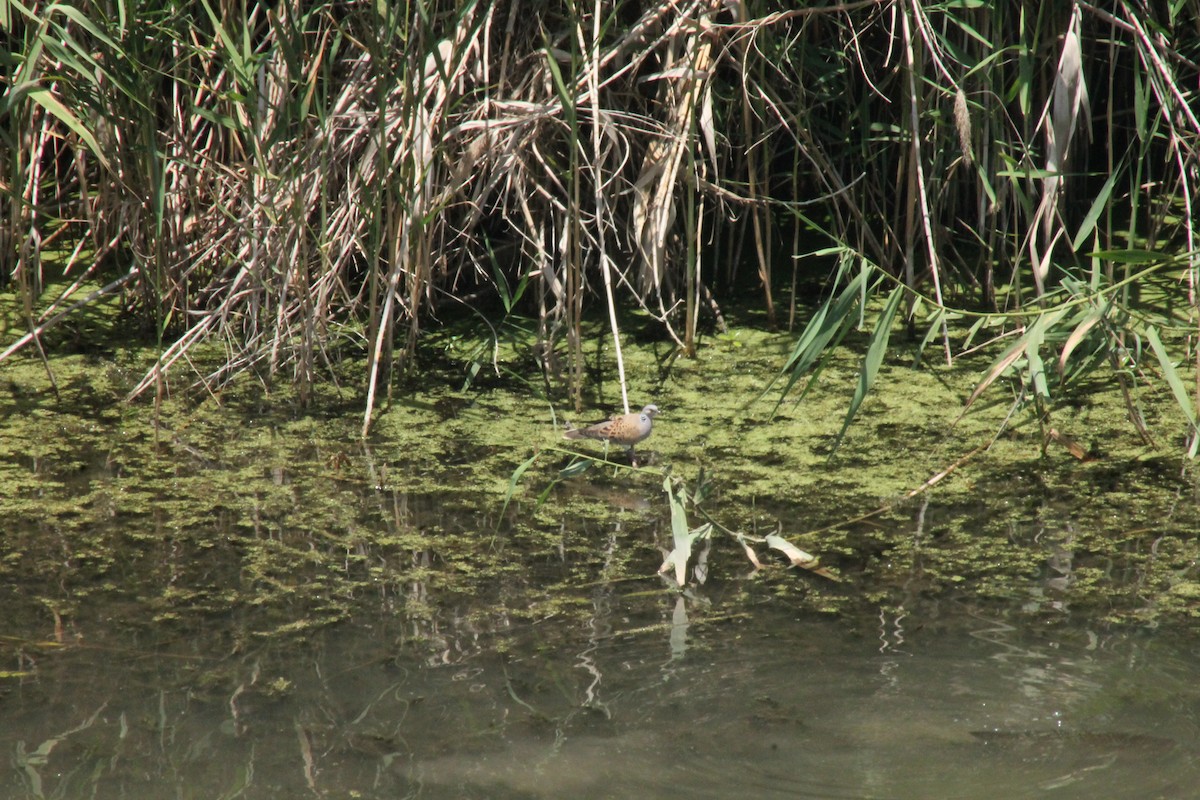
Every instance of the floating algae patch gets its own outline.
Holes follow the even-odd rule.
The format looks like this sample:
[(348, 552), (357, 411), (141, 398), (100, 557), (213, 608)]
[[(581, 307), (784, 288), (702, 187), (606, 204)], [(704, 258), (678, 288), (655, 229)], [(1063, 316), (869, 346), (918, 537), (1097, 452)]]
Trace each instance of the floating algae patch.
[[(579, 464), (605, 455), (602, 442), (564, 442), (562, 428), (623, 411), (613, 353), (599, 332), (586, 349), (590, 382), (580, 413), (546, 390), (530, 348), (513, 336), (473, 368), (461, 354), (491, 353), (457, 329), (428, 336), (414, 369), (383, 394), (369, 438), (359, 439), (363, 402), (354, 364), (342, 362), (340, 384), (313, 386), (311, 410), (298, 411), (289, 387), (268, 388), (248, 374), (215, 396), (168, 396), (157, 412), (152, 401), (120, 402), (154, 356), (130, 351), (106, 361), (77, 355), (53, 359), (57, 396), (38, 361), (9, 361), (0, 374), (0, 407), (5, 411), (0, 464), (10, 534), (0, 544), (0, 569), (35, 616), (51, 607), (68, 617), (107, 597), (134, 603), (138, 619), (162, 623), (239, 613), (245, 635), (301, 635), (370, 603), (429, 620), (451, 606), (458, 615), (533, 619), (585, 613), (591, 585), (652, 579), (672, 543), (671, 516), (662, 480), (667, 473), (707, 495), (689, 514), (690, 525), (715, 522), (705, 573), (732, 605), (781, 600), (810, 611), (850, 613), (883, 607), (903, 611), (950, 596), (1052, 616), (1083, 608), (1134, 622), (1194, 616), (1199, 606), (1190, 586), (1198, 514), (1191, 476), (1169, 457), (1140, 443), (1126, 424), (1120, 393), (1091, 385), (1055, 423), (1087, 451), (1087, 462), (1052, 443), (1043, 455), (1043, 432), (1028, 414), (1007, 421), (1009, 403), (984, 399), (964, 417), (962, 403), (987, 363), (960, 359), (957, 369), (915, 369), (899, 356), (887, 361), (852, 427), (842, 430), (861, 359), (847, 350), (834, 353), (811, 388), (803, 378), (786, 397), (775, 375), (794, 342), (792, 335), (735, 327), (704, 340), (696, 359), (679, 359), (662, 342), (629, 340), (624, 351), (632, 407), (654, 401), (661, 409), (652, 436), (638, 447), (650, 466), (632, 471), (619, 447), (582, 473)], [(842, 584), (790, 570), (760, 543), (757, 572), (730, 531), (758, 540), (776, 534), (822, 559)], [(1146, 391), (1140, 399), (1156, 428), (1174, 425), (1170, 397)]]
[(119, 390), (103, 402), (70, 412), (71, 396), (56, 401), (46, 393), (22, 396), (20, 413), (6, 415), (0, 469), (4, 482), (6, 535), (0, 542), (0, 565), (17, 605), (36, 617), (49, 605), (68, 620), (104, 603), (133, 602), (139, 611), (127, 619), (128, 624), (158, 623), (245, 611), (250, 632), (302, 631), (305, 626), (343, 619), (367, 597), (420, 613), (424, 600), (411, 594), (412, 583), (469, 590), (484, 560), (476, 558), (479, 514), (445, 490), (434, 497), (389, 486), (385, 469), (357, 439), (353, 418), (314, 420), (231, 396), (225, 404), (166, 402), (156, 420), (149, 405), (121, 405)]

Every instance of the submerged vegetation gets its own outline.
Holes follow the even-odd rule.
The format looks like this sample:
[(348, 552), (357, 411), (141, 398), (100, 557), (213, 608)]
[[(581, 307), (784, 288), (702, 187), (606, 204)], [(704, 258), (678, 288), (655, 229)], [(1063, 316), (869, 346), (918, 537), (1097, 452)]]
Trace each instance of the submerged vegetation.
[[(418, 4), (140, 5), (98, 0), (74, 4), (0, 2), (0, 137), (0, 278), (17, 301), (6, 310), (1, 358), (54, 341), (52, 328), (106, 303), (157, 345), (158, 356), (129, 394), (166, 393), (168, 370), (191, 369), (208, 392), (248, 368), (272, 384), (285, 375), (308, 404), (316, 381), (352, 358), (366, 433), (384, 396), (395, 399), (428, 325), (462, 308), (501, 339), (510, 319), (527, 318), (537, 340), (528, 351), (546, 390), (579, 410), (591, 388), (584, 320), (605, 307), (617, 374), (624, 388), (621, 320), (633, 309), (681, 355), (696, 356), (698, 333), (724, 326), (723, 311), (753, 285), (762, 324), (790, 328), (815, 315), (780, 366), (788, 388), (817, 368), (850, 330), (873, 329), (846, 421), (853, 419), (902, 323), (946, 363), (982, 347), (997, 350), (970, 402), (1000, 380), (1012, 380), (1016, 411), (1031, 410), (1049, 438), (1058, 384), (1110, 373), (1139, 435), (1150, 438), (1135, 392), (1157, 372), (1184, 414), (1189, 454), (1196, 452), (1197, 211), (1200, 123), (1197, 119), (1200, 3), (1000, 3), (869, 0), (801, 8), (775, 3), (548, 4), (532, 17), (523, 5), (459, 0)], [(191, 351), (204, 342), (219, 342), (226, 355), (217, 365), (198, 369)], [(490, 364), (486, 348), (472, 355), (476, 370)]]

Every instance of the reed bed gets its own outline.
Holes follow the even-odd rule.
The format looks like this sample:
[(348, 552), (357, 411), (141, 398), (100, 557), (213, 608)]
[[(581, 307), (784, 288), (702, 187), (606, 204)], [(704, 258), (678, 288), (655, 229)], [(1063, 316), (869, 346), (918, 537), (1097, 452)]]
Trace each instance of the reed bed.
[(534, 319), (545, 376), (579, 407), (585, 382), (582, 321), (596, 303), (605, 308), (619, 357), (621, 310), (642, 309), (685, 354), (694, 353), (701, 325), (720, 324), (721, 303), (749, 282), (757, 287), (766, 324), (792, 327), (802, 310), (810, 321), (783, 373), (790, 388), (853, 326), (874, 329), (860, 391), (868, 389), (893, 326), (903, 319), (947, 360), (998, 337), (1009, 342), (979, 390), (1008, 375), (1044, 418), (1056, 382), (1104, 366), (1129, 390), (1148, 364), (1165, 377), (1191, 424), (1189, 450), (1196, 452), (1197, 187), (1200, 182), (1200, 2), (921, 3), (916, 0), (861, 0), (798, 8), (786, 3), (699, 0), (529, 4), (443, 0), (412, 4), (179, 2), (165, 5), (91, 0), (70, 4), (0, 0), (0, 32), (9, 54), (0, 61), (0, 279), (15, 293), (22, 334), (6, 342), (5, 359), (90, 302), (115, 301), (159, 346), (159, 359), (130, 394), (158, 391), (198, 342), (222, 342), (228, 357), (198, 382), (212, 388), (245, 369), (292, 380), (306, 398), (313, 381), (346, 353), (366, 353), (364, 431), (440, 307), (466, 306), (490, 324), (516, 311)]

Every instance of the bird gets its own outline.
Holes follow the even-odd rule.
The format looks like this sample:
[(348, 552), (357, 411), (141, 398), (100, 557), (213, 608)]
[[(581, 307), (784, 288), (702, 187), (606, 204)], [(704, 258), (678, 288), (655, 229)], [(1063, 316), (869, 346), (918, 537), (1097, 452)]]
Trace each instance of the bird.
[(634, 445), (646, 439), (652, 433), (652, 420), (660, 412), (655, 404), (648, 404), (642, 408), (640, 412), (614, 416), (609, 419), (580, 428), (569, 427), (564, 433), (564, 438), (572, 440), (586, 438), (615, 443), (626, 448), (636, 466), (636, 455), (634, 451)]

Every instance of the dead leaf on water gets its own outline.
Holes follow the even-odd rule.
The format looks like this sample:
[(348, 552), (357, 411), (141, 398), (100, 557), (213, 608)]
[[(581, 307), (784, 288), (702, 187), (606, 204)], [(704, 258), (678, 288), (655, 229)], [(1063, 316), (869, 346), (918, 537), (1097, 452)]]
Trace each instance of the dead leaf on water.
[(743, 548), (746, 555), (756, 569), (761, 569), (762, 565), (758, 558), (756, 553), (753, 548), (749, 545), (741, 534), (737, 534), (737, 539)]
[(818, 559), (814, 556), (802, 550), (778, 535), (767, 535), (765, 541), (768, 546), (781, 552), (787, 557), (794, 566), (798, 566), (834, 581), (841, 580), (826, 569), (820, 567)]

